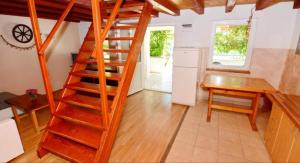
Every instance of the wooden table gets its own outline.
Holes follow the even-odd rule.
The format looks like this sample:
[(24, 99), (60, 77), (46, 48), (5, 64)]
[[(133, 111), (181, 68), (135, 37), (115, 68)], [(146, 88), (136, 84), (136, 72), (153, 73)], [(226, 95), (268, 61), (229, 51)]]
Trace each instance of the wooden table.
[(36, 111), (43, 109), (48, 107), (48, 102), (46, 97), (42, 95), (38, 94), (36, 100), (32, 101), (30, 96), (26, 94), (24, 95), (19, 96), (6, 100), (6, 102), (11, 106), (14, 117), (18, 126), (20, 126), (20, 117), (17, 113), (17, 108), (22, 110), (23, 111), (27, 114), (29, 114), (33, 123), (35, 129), (38, 134), (45, 126), (41, 127), (39, 127), (38, 121), (36, 115)]
[[(26, 95), (23, 95), (12, 98), (5, 100), (11, 107), (12, 111), (18, 127), (19, 127), (20, 123), (20, 118), (24, 117), (17, 114), (17, 108), (20, 109), (25, 112), (25, 115), (30, 115), (32, 122), (37, 133), (38, 133), (47, 126), (45, 125), (41, 127), (39, 126), (36, 114), (37, 111), (43, 109), (48, 108), (48, 103), (46, 95), (37, 94), (37, 99), (34, 101), (33, 102), (29, 96), (30, 95), (24, 94)], [(61, 90), (60, 90), (53, 92), (54, 98), (55, 100), (59, 100), (59, 99), (61, 95)]]
[[(208, 105), (207, 121), (210, 122), (212, 109), (216, 109), (236, 112), (248, 114), (251, 125), (253, 130), (257, 130), (256, 123), (256, 118), (258, 110), (260, 97), (266, 93), (270, 93), (275, 92), (275, 89), (267, 82), (263, 79), (251, 78), (241, 77), (237, 77), (222, 75), (207, 75), (204, 80), (204, 82), (200, 85), (204, 88), (208, 89), (209, 92)], [(252, 100), (251, 108), (244, 107), (238, 106), (231, 104), (217, 102), (213, 102), (213, 96), (215, 95), (229, 96), (231, 97), (244, 98)]]

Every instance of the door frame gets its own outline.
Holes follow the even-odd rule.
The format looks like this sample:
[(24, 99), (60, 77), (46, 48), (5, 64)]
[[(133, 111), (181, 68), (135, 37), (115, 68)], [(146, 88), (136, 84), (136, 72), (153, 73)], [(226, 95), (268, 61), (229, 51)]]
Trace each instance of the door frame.
[[(168, 23), (170, 24), (149, 24), (147, 28), (146, 32), (142, 46), (141, 52), (142, 70), (142, 83), (143, 89), (148, 89), (146, 88), (145, 87), (146, 77), (150, 69), (150, 65), (151, 64), (145, 63), (150, 61), (150, 54), (148, 55), (149, 51), (150, 53), (150, 32), (149, 28), (160, 27), (172, 27), (174, 32), (174, 47), (172, 48), (175, 48), (176, 38), (176, 24), (172, 23)], [(149, 46), (148, 47), (146, 46), (145, 45), (146, 42), (148, 42)], [(149, 41), (146, 41), (147, 38)], [(158, 90), (153, 90), (156, 91), (160, 91)], [(145, 52), (148, 51), (147, 53)], [(173, 58), (173, 55), (172, 56)]]

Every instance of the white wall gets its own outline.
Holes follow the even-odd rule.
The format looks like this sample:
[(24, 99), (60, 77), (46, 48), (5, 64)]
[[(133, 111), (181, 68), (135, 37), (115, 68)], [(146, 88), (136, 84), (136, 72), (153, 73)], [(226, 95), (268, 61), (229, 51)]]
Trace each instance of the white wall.
[[(205, 8), (205, 15), (197, 15), (195, 12), (188, 10), (181, 11), (181, 15), (176, 17), (162, 14), (157, 18), (153, 18), (150, 25), (175, 25), (175, 47), (209, 47), (210, 45), (213, 22), (218, 21), (241, 19), (248, 19), (253, 5), (239, 5), (234, 8), (233, 12), (229, 13), (225, 13), (224, 7), (219, 7)], [(297, 11), (292, 9), (293, 3), (286, 2), (288, 3), (281, 3), (268, 8), (264, 10), (255, 12), (254, 17), (257, 21), (255, 38), (254, 47), (257, 48), (289, 48), (291, 43), (291, 38), (293, 34), (293, 29), (294, 23), (296, 19)], [(193, 24), (193, 28), (191, 30), (182, 28), (181, 24)]]
[[(8, 91), (17, 94), (23, 94), (27, 88), (37, 88), (40, 93), (44, 93), (44, 87), (37, 56), (36, 49), (28, 50), (19, 50), (12, 48), (7, 45), (0, 39), (0, 88), (1, 91)], [(77, 23), (64, 23), (48, 48), (46, 52), (48, 60), (48, 66), (51, 80), (54, 90), (62, 88), (72, 64), (71, 56), (70, 52), (77, 52), (80, 47), (79, 38), (79, 32)], [(20, 44), (12, 38), (11, 31), (14, 25), (19, 24), (25, 24), (31, 27), (30, 19), (26, 17), (21, 17), (0, 15), (0, 34), (4, 36), (10, 43), (20, 46), (31, 46), (35, 41), (25, 44)], [(50, 31), (56, 21), (50, 20), (40, 19), (40, 26), (43, 39)]]
[[(232, 20), (248, 20), (254, 5), (239, 5), (234, 8), (233, 12), (229, 13), (225, 13), (225, 7), (219, 7), (205, 8), (205, 15), (198, 15), (192, 11), (188, 10), (182, 11), (180, 16), (175, 17), (163, 14), (162, 14), (157, 18), (152, 19), (150, 26), (165, 25), (175, 25), (175, 47), (195, 47), (201, 49), (202, 61), (199, 70), (199, 83), (201, 83), (205, 75), (209, 73), (225, 74), (229, 75), (238, 76), (261, 78), (266, 80), (277, 89), (279, 88), (287, 57), (292, 44), (293, 44), (293, 40), (295, 24), (299, 17), (297, 18), (298, 10), (293, 10), (293, 2), (285, 2), (270, 7), (261, 11), (255, 11), (253, 18), (256, 22), (256, 25), (253, 43), (252, 61), (250, 67), (251, 74), (225, 73), (210, 71), (206, 70), (212, 37), (213, 23), (217, 21)], [(199, 98), (207, 99), (207, 93), (200, 88), (199, 89)], [(193, 28), (183, 28), (181, 24), (192, 24)]]
[(300, 38), (300, 10), (298, 10), (298, 11), (294, 27), (292, 38), (291, 45), (291, 49), (296, 49), (296, 47)]
[(86, 35), (86, 33), (87, 33), (89, 28), (91, 24), (91, 22), (80, 22), (79, 24), (78, 22), (79, 34), (80, 40), (80, 44), (82, 44)]
[[(240, 74), (228, 74), (249, 77), (264, 78), (277, 89), (279, 87), (285, 64), (290, 49), (295, 43), (296, 38), (292, 39), (299, 30), (295, 24), (300, 22), (299, 15), (299, 10), (293, 10), (293, 2), (282, 2), (261, 11), (255, 11), (253, 19), (256, 20), (256, 31), (254, 35), (252, 61), (250, 69), (251, 73), (250, 75)], [(249, 19), (249, 17), (254, 5), (237, 5), (231, 13), (225, 13), (225, 9), (224, 6), (220, 7), (211, 7), (205, 9), (205, 14), (199, 15), (190, 10), (182, 10), (180, 16), (173, 16), (162, 14), (160, 14), (158, 18), (153, 18), (149, 26), (157, 26), (162, 25), (167, 26), (171, 25), (175, 26), (175, 47), (194, 47), (201, 48), (203, 61), (200, 72), (199, 83), (207, 72), (206, 71), (207, 57), (209, 53), (213, 23), (217, 21)], [(80, 33), (83, 37), (88, 29), (88, 25), (80, 23)], [(182, 24), (191, 24), (194, 26), (191, 29), (182, 27)], [(276, 71), (274, 71), (274, 67), (276, 67)]]

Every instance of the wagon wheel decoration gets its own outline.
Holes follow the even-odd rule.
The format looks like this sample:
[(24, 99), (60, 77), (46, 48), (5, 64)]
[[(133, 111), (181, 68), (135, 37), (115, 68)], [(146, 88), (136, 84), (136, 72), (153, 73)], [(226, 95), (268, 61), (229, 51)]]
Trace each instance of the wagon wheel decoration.
[(17, 40), (19, 42), (23, 43), (27, 43), (31, 41), (33, 37), (33, 33), (31, 29), (27, 25), (21, 24), (19, 24), (15, 26), (14, 27), (12, 31), (12, 34), (16, 41)]

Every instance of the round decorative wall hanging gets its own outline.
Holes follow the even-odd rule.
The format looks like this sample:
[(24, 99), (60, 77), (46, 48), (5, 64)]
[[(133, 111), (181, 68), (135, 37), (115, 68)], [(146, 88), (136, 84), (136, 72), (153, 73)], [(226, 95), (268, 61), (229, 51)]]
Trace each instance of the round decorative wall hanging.
[(12, 32), (12, 34), (15, 39), (16, 40), (21, 43), (26, 43), (30, 42), (33, 38), (33, 33), (31, 29), (31, 28), (26, 25), (22, 24), (17, 24), (17, 25), (13, 27)]

